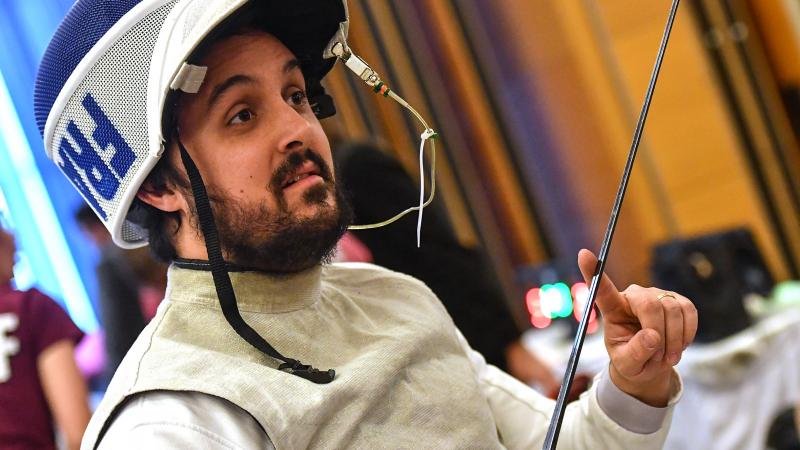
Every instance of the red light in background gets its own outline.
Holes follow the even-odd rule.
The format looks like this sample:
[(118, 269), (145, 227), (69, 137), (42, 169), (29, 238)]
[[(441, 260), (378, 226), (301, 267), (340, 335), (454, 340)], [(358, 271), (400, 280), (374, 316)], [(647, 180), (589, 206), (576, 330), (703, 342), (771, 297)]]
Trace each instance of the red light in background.
[(545, 328), (549, 326), (552, 320), (544, 314), (542, 310), (541, 297), (541, 290), (538, 288), (531, 288), (526, 294), (526, 304), (530, 317), (531, 324), (536, 328)]

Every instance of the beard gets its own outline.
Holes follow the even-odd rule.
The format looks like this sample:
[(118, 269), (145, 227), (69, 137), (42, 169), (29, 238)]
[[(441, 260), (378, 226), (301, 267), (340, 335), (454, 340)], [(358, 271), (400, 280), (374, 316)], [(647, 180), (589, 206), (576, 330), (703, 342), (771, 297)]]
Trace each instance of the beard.
[[(246, 268), (273, 273), (295, 273), (330, 261), (337, 243), (352, 221), (352, 210), (342, 190), (337, 188), (330, 166), (314, 150), (308, 149), (304, 152), (292, 152), (284, 163), (277, 168), (270, 180), (269, 189), (277, 200), (278, 208), (270, 207), (267, 201), (247, 202), (235, 199), (209, 186), (208, 191), (221, 246), (227, 262)], [(316, 206), (316, 211), (311, 216), (297, 217), (289, 208), (283, 192), (283, 182), (288, 175), (310, 160), (317, 165), (324, 183), (308, 188), (300, 200), (307, 205)], [(192, 226), (201, 234), (191, 194)]]

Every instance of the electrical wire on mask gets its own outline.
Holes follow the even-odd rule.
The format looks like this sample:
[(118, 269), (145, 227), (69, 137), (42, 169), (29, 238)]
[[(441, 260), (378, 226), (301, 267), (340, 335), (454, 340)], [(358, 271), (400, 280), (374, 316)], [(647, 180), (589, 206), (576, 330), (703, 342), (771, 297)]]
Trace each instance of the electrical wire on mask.
[[(349, 230), (359, 230), (379, 228), (390, 224), (410, 213), (416, 211), (418, 212), (417, 230), (417, 247), (421, 246), (421, 231), (423, 211), (432, 201), (435, 195), (436, 180), (435, 173), (435, 139), (438, 135), (427, 123), (423, 117), (406, 101), (381, 80), (380, 76), (362, 59), (353, 53), (344, 41), (339, 41), (332, 45), (331, 52), (344, 62), (344, 64), (368, 85), (372, 88), (375, 93), (392, 99), (411, 112), (424, 128), (420, 136), (419, 159), (420, 194), (418, 206), (410, 207), (390, 218), (381, 222), (365, 225), (350, 225)], [(431, 155), (430, 195), (425, 201), (425, 187), (424, 154), (425, 144), (430, 141)]]

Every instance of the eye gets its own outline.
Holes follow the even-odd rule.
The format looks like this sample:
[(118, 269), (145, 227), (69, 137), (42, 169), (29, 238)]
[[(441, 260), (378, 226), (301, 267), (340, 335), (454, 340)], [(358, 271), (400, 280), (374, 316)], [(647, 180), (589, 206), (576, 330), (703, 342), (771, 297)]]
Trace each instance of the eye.
[(243, 109), (234, 115), (234, 117), (227, 123), (230, 125), (241, 124), (249, 121), (253, 119), (254, 113), (249, 109)]
[(292, 105), (297, 106), (301, 106), (307, 102), (306, 93), (302, 91), (298, 90), (289, 96), (289, 101)]

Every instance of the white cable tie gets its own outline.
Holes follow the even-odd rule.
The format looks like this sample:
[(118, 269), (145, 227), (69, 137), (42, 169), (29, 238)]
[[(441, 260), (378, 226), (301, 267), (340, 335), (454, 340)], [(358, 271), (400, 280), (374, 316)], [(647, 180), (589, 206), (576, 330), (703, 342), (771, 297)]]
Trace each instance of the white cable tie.
[(420, 248), (421, 244), (421, 232), (422, 220), (424, 205), (424, 192), (425, 188), (424, 177), (424, 144), (426, 140), (425, 134), (424, 132), (421, 136), (419, 155), (419, 164), (420, 186), (420, 191), (418, 212), (417, 235), (417, 248)]
[(425, 189), (424, 178), (424, 148), (425, 142), (436, 134), (434, 130), (430, 128), (424, 130), (420, 137), (421, 137), (419, 152), (419, 163), (420, 185), (420, 192), (418, 212), (417, 235), (417, 247), (420, 248), (421, 244), (421, 233), (422, 219), (424, 207), (424, 193)]

